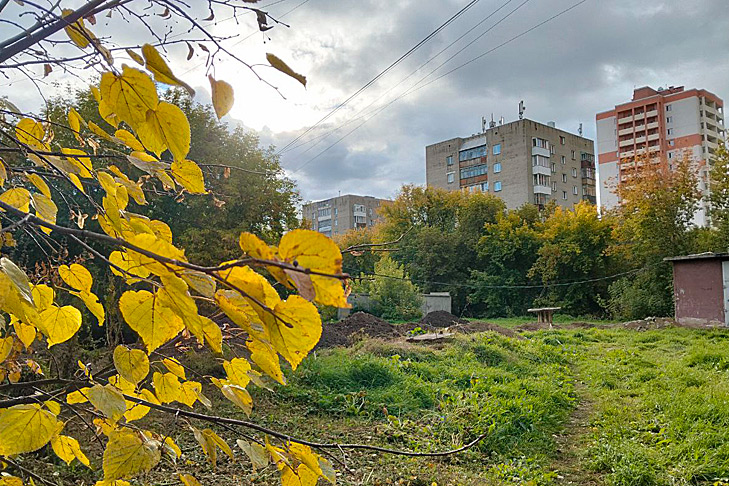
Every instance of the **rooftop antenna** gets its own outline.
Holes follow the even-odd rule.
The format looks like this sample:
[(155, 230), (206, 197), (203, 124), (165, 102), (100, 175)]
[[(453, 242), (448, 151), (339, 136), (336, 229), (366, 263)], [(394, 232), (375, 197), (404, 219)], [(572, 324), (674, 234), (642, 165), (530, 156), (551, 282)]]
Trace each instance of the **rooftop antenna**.
[(580, 122), (578, 130), (579, 136), (582, 136), (583, 134), (583, 124), (581, 123)]
[(489, 127), (492, 128), (496, 127), (496, 121), (495, 123), (493, 112), (491, 115), (491, 120), (489, 124)]
[(504, 121), (504, 117), (502, 115), (499, 120), (499, 125), (503, 125)]
[(524, 102), (522, 99), (519, 104), (519, 118), (520, 120), (523, 119), (524, 112), (525, 110)]
[(482, 126), (482, 132), (483, 134), (486, 130), (486, 118), (482, 116), (481, 122)]

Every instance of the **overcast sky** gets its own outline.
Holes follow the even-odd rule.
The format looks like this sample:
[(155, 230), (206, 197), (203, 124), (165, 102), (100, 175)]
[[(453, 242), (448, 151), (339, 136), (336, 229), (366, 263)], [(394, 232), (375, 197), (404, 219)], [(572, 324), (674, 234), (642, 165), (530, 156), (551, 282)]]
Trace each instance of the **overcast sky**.
[[(519, 100), (526, 102), (526, 117), (540, 122), (555, 121), (558, 127), (575, 133), (582, 122), (585, 136), (595, 138), (595, 114), (630, 99), (634, 87), (679, 85), (708, 89), (724, 99), (729, 98), (729, 9), (726, 0), (587, 0), (576, 8), (433, 83), (422, 86), (454, 68), (494, 48), (576, 3), (576, 0), (480, 0), (463, 15), (336, 114), (301, 139), (306, 144), (282, 154), (282, 164), (299, 185), (304, 200), (315, 200), (347, 193), (391, 197), (406, 183), (425, 183), (425, 146), (448, 138), (470, 135), (480, 130), (480, 117), (504, 117), (506, 123), (517, 118)], [(288, 28), (278, 26), (264, 35), (256, 32), (254, 17), (239, 24), (219, 16), (213, 29), (218, 33), (239, 36), (230, 41), (237, 55), (253, 63), (265, 63), (265, 52), (274, 52), (309, 79), (306, 88), (274, 70), (262, 68), (258, 71), (278, 87), (286, 99), (254, 78), (248, 71), (232, 61), (217, 63), (216, 76), (234, 85), (237, 103), (227, 120), (259, 131), (262, 142), (281, 148), (330, 111), (464, 6), (469, 0), (281, 0), (267, 10), (292, 26)], [(201, 56), (186, 62), (187, 48), (182, 45), (168, 53), (177, 74), (198, 89), (198, 100), (210, 100)], [(13, 89), (0, 85), (0, 94), (7, 94), (24, 109), (38, 103), (31, 90)], [(461, 35), (493, 13), (492, 17), (415, 73), (411, 74)], [(431, 74), (434, 70), (488, 28), (492, 30)], [(423, 87), (380, 109), (415, 86)], [(111, 35), (139, 35), (125, 29)]]

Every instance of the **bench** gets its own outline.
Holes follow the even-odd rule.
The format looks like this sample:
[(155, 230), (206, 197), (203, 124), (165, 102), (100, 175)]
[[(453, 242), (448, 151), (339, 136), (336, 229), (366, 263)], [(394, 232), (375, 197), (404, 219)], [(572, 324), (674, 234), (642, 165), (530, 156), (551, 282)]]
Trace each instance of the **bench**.
[(545, 323), (549, 325), (550, 329), (552, 328), (553, 320), (553, 313), (556, 311), (561, 310), (561, 307), (544, 307), (540, 308), (532, 308), (528, 309), (528, 312), (537, 314), (537, 323)]

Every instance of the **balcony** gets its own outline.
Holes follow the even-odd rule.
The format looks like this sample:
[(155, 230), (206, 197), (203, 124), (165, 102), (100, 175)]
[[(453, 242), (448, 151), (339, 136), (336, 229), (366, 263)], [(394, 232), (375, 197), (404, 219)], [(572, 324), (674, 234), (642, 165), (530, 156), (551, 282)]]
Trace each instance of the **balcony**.
[(660, 136), (658, 133), (654, 133), (656, 134), (651, 134), (647, 136), (647, 140), (649, 141), (658, 140)]
[(658, 122), (647, 123), (647, 129), (657, 129), (659, 125)]
[(547, 185), (534, 185), (534, 193), (537, 194), (543, 194), (550, 195), (552, 192), (551, 187)]
[(635, 139), (636, 144), (641, 143), (645, 143), (646, 141), (646, 137), (644, 136), (640, 136)]
[(627, 158), (632, 157), (635, 155), (635, 151), (631, 150), (630, 151), (620, 152), (620, 158)]
[(657, 152), (660, 150), (660, 147), (656, 145), (657, 146), (651, 146), (649, 147), (649, 151), (650, 153)]
[(623, 118), (618, 119), (618, 124), (621, 124), (630, 122), (633, 120), (632, 116), (628, 116)]
[(637, 120), (641, 120), (645, 118), (645, 113), (636, 113), (634, 116), (634, 120), (639, 121)]
[(550, 167), (546, 167), (539, 165), (534, 165), (533, 164), (532, 169), (533, 174), (541, 174), (547, 176), (551, 176), (552, 172)]
[(532, 147), (532, 155), (539, 155), (545, 157), (550, 157), (551, 154), (549, 148), (536, 147)]
[(618, 131), (618, 135), (621, 136), (625, 135), (632, 134), (634, 130), (633, 127), (629, 127), (631, 128), (626, 128)]
[(619, 147), (622, 147), (631, 146), (634, 144), (634, 140), (632, 138), (630, 139), (619, 142)]
[(658, 115), (658, 111), (657, 110), (653, 110), (646, 113), (646, 117), (650, 118)]

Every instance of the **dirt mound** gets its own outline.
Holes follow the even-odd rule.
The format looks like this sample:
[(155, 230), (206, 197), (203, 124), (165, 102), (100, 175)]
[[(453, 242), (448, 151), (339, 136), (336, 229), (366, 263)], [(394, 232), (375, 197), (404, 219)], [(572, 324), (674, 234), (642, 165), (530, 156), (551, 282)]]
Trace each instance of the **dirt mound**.
[(362, 336), (384, 338), (398, 337), (400, 334), (395, 327), (386, 321), (365, 312), (357, 312), (338, 322), (334, 323), (324, 324), (321, 338), (317, 346), (319, 348), (351, 345), (357, 336)]
[(548, 324), (544, 323), (530, 322), (532, 323), (526, 323), (513, 328), (517, 331), (533, 331), (549, 329), (550, 328)]
[(438, 328), (450, 327), (459, 324), (468, 324), (468, 320), (459, 318), (452, 314), (446, 311), (433, 311), (424, 316), (419, 323), (434, 327), (440, 327)]
[(647, 317), (646, 319), (632, 321), (621, 324), (625, 329), (629, 329), (639, 331), (662, 329), (675, 326), (677, 324), (672, 319), (666, 318)]
[(459, 324), (451, 327), (450, 330), (457, 333), (463, 333), (468, 334), (480, 332), (491, 331), (496, 332), (508, 337), (520, 339), (524, 339), (524, 337), (519, 335), (512, 330), (499, 326), (495, 324), (481, 321), (476, 321), (474, 322), (469, 322), (465, 324)]

